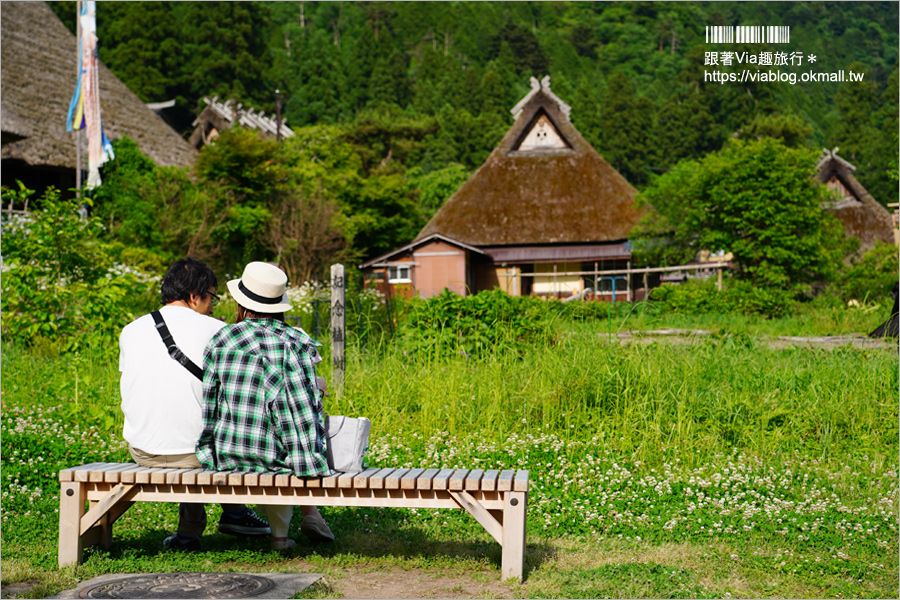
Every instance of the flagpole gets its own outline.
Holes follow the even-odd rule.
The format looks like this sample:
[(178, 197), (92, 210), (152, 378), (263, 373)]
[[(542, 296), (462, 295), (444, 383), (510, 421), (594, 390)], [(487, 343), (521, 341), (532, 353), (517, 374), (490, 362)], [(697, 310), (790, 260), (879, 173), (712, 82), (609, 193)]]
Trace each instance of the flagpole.
[[(75, 130), (76, 156), (76, 198), (80, 198), (81, 194), (82, 180), (81, 168), (82, 166), (82, 150), (83, 128)], [(82, 66), (82, 57), (78, 50), (81, 46), (81, 26), (80, 22), (81, 8), (82, 0), (76, 1), (76, 20), (77, 60), (77, 69), (76, 73), (80, 73)]]

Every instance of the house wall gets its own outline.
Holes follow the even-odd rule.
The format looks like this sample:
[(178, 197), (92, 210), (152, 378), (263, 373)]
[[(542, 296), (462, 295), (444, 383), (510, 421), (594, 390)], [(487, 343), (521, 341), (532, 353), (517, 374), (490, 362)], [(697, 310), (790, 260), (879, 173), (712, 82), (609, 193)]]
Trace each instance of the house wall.
[(419, 247), (413, 252), (413, 260), (415, 264), (412, 277), (414, 286), (420, 297), (429, 298), (439, 294), (446, 288), (462, 296), (466, 296), (468, 290), (467, 283), (467, 251), (441, 241), (436, 241)]
[(532, 293), (539, 295), (557, 295), (565, 297), (584, 291), (583, 277), (576, 275), (563, 275), (559, 273), (582, 271), (582, 263), (578, 262), (542, 263), (535, 264), (534, 271), (535, 275)]

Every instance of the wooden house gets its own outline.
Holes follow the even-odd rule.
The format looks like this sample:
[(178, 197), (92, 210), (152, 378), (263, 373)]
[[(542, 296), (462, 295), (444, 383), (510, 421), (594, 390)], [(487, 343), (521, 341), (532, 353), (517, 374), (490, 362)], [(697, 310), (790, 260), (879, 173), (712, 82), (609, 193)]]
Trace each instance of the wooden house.
[(486, 161), (443, 205), (411, 244), (362, 264), (368, 283), (429, 297), (446, 288), (463, 295), (497, 287), (513, 295), (570, 297), (599, 282), (601, 290), (616, 287), (617, 299), (626, 300), (626, 282), (591, 276), (592, 271), (629, 268), (631, 252), (627, 237), (642, 215), (634, 202), (636, 190), (591, 147), (569, 120), (571, 108), (551, 91), (549, 77), (531, 80), (532, 90), (511, 110), (516, 120)]
[(229, 100), (222, 102), (216, 97), (203, 99), (207, 106), (193, 122), (194, 130), (189, 140), (191, 145), (198, 150), (215, 140), (223, 130), (237, 126), (257, 131), (265, 138), (290, 137), (294, 135), (293, 131), (287, 126), (283, 118), (279, 124), (277, 119), (255, 110), (244, 108), (242, 104)]
[[(75, 133), (66, 131), (66, 119), (69, 102), (74, 91), (77, 75), (77, 39), (44, 2), (10, 2), (0, 5), (2, 97), (0, 110), (2, 185), (14, 186), (16, 180), (39, 192), (51, 185), (64, 191), (75, 187), (76, 150)], [(101, 62), (99, 76), (103, 126), (108, 137), (113, 140), (125, 136), (132, 138), (146, 155), (158, 164), (165, 166), (189, 166), (197, 152), (106, 67)]]
[(896, 243), (894, 223), (891, 213), (874, 199), (852, 174), (856, 167), (837, 155), (837, 148), (830, 150), (824, 150), (817, 165), (816, 179), (834, 192), (834, 201), (824, 208), (833, 213), (842, 224), (847, 235), (857, 237), (860, 241), (860, 252), (864, 252), (874, 246), (875, 242)]

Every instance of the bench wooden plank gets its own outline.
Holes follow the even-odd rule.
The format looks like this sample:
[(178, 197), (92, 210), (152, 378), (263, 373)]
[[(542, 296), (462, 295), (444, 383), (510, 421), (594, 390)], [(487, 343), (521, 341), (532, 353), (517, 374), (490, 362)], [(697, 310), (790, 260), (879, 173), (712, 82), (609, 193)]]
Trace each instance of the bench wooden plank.
[(513, 490), (519, 492), (523, 492), (528, 491), (529, 483), (529, 470), (518, 470), (515, 477), (513, 485)]
[(181, 477), (181, 484), (186, 485), (195, 485), (197, 480), (197, 475), (204, 470), (200, 468), (196, 468), (198, 469), (193, 469), (182, 472)]
[(306, 479), (305, 484), (305, 488), (321, 488), (322, 484), (321, 477), (312, 477)]
[(425, 469), (411, 469), (401, 477), (400, 482), (400, 489), (416, 489), (416, 480), (423, 472), (424, 474)]
[(347, 472), (345, 473), (341, 473), (338, 478), (338, 488), (352, 488), (355, 477), (361, 473), (357, 472)]
[(197, 480), (196, 478), (197, 485), (211, 485), (213, 476), (216, 473), (213, 471), (204, 470), (197, 474)]
[(323, 488), (337, 488), (337, 482), (339, 474), (336, 473), (332, 475), (321, 477), (321, 484)]
[(449, 483), (449, 490), (460, 491), (464, 489), (465, 481), (467, 474), (469, 473), (469, 469), (458, 469), (453, 472), (450, 478)]
[(142, 469), (137, 471), (135, 481), (136, 484), (146, 484), (151, 483), (151, 476), (159, 472), (167, 469), (161, 468), (152, 468), (146, 467)]
[(416, 489), (423, 490), (428, 490), (432, 489), (432, 481), (435, 476), (439, 473), (439, 469), (427, 469), (417, 478), (416, 485)]
[(514, 479), (515, 471), (511, 470), (503, 470), (500, 474), (498, 481), (497, 487), (497, 491), (511, 491), (513, 479)]
[(259, 485), (259, 473), (255, 472), (248, 472), (244, 474), (244, 485), (249, 486), (255, 486)]
[(132, 463), (122, 463), (113, 468), (106, 471), (103, 481), (109, 483), (119, 483), (124, 472), (134, 470), (140, 468), (139, 465)]
[(279, 473), (275, 475), (274, 482), (274, 487), (288, 487), (290, 483), (291, 474)]
[(87, 482), (89, 478), (90, 473), (94, 468), (101, 467), (108, 463), (91, 463), (80, 467), (75, 467), (72, 471), (72, 477), (69, 481)]
[(410, 469), (397, 469), (385, 477), (384, 488), (389, 490), (392, 489), (400, 489), (402, 477), (408, 473)]
[(107, 474), (114, 472), (122, 466), (118, 463), (105, 463), (91, 470), (88, 475), (88, 481), (93, 482), (103, 482)]
[(163, 484), (167, 483), (167, 477), (170, 472), (177, 470), (174, 468), (163, 468), (154, 470), (154, 472), (150, 474), (150, 484)]
[(301, 488), (305, 487), (305, 482), (304, 478), (298, 477), (295, 475), (290, 475), (290, 487), (295, 488)]
[(369, 482), (370, 478), (381, 470), (377, 468), (368, 468), (363, 471), (356, 476), (353, 481), (353, 488), (364, 489), (368, 487)]
[(498, 470), (487, 470), (484, 474), (481, 480), (481, 485), (480, 489), (483, 491), (492, 491), (496, 490), (496, 486), (498, 477), (501, 472)]
[(395, 469), (391, 468), (379, 469), (378, 471), (369, 478), (368, 483), (368, 487), (371, 489), (384, 489), (386, 479)]
[(274, 480), (276, 475), (275, 473), (266, 472), (259, 474), (259, 479), (258, 484), (262, 487), (270, 487), (274, 484)]
[(476, 469), (469, 472), (465, 479), (465, 491), (476, 491), (481, 489), (481, 480), (484, 474), (483, 469)]
[(449, 486), (449, 481), (454, 472), (454, 469), (441, 469), (434, 477), (432, 481), (432, 489), (437, 490), (446, 490)]
[(228, 486), (239, 486), (243, 485), (245, 473), (243, 472), (233, 472), (228, 474), (227, 481)]

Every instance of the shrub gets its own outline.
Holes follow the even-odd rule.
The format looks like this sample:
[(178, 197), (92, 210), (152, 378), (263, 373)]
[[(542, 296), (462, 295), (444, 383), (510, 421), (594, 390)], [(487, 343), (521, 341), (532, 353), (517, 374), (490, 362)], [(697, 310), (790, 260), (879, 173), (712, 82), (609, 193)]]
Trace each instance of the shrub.
[(463, 297), (447, 290), (427, 300), (413, 300), (402, 333), (405, 342), (415, 350), (438, 353), (453, 352), (462, 352), (466, 354), (482, 354), (500, 346), (511, 346), (515, 344), (549, 343), (552, 339), (551, 315), (547, 312), (545, 301), (531, 297), (514, 297), (497, 289)]
[(833, 286), (833, 291), (845, 302), (850, 300), (880, 302), (891, 299), (891, 289), (898, 279), (898, 271), (900, 267), (896, 245), (876, 242), (875, 246), (852, 262), (845, 270)]
[(725, 289), (720, 292), (713, 281), (691, 281), (677, 285), (665, 285), (651, 290), (650, 300), (662, 304), (668, 312), (688, 314), (723, 313), (759, 314), (768, 317), (780, 317), (789, 314), (793, 310), (794, 301), (790, 292), (778, 289), (759, 287), (748, 281), (731, 280)]

